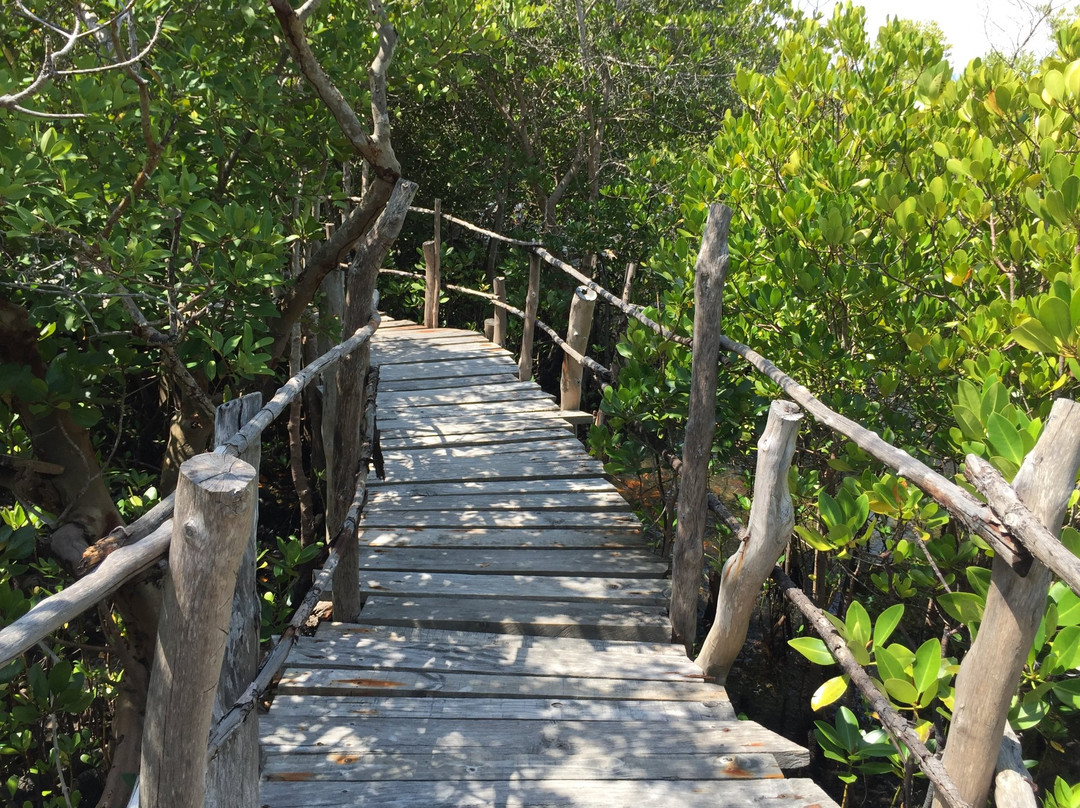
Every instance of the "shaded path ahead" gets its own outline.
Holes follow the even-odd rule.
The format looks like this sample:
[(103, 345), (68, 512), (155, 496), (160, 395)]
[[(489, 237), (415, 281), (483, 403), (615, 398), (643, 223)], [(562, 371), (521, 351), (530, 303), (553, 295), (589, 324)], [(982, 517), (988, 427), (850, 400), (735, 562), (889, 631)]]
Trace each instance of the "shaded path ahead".
[(668, 639), (666, 564), (647, 547), (636, 518), (571, 432), (552, 401), (534, 384), (517, 382), (517, 366), (508, 353), (470, 332), (385, 320), (374, 342), (373, 362), (380, 364), (379, 419), (387, 479), (373, 490), (360, 531), (362, 591), (366, 599), (359, 624), (325, 624), (293, 651), (270, 713), (261, 720), (263, 775), (260, 804), (274, 808), (351, 805), (428, 808), (483, 806), (606, 808), (644, 804), (651, 808), (835, 806), (809, 779), (783, 779), (782, 769), (806, 765), (807, 750), (751, 722), (736, 720), (723, 688), (703, 681), (700, 670)]

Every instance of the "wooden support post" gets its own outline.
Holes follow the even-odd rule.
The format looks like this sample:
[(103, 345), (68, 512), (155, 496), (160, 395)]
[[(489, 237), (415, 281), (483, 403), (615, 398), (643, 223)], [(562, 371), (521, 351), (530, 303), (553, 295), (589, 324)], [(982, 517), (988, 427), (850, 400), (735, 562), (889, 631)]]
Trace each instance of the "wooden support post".
[(519, 361), (519, 381), (530, 381), (532, 377), (532, 366), (534, 338), (538, 309), (540, 286), (540, 258), (534, 254), (529, 253), (529, 276), (525, 308), (520, 356)]
[(624, 282), (621, 299), (624, 304), (628, 304), (630, 300), (630, 295), (633, 281), (636, 271), (636, 262), (628, 263), (625, 271)]
[(208, 452), (190, 459), (181, 464), (175, 503), (173, 530), (154, 663), (150, 681), (141, 766), (140, 805), (144, 808), (203, 808), (206, 784), (206, 748), (214, 700), (228, 634), (237, 567), (249, 539), (258, 481), (254, 467), (237, 458)]
[(1033, 779), (1025, 767), (1019, 738), (1007, 723), (995, 766), (994, 793), (994, 805), (1012, 808), (1038, 808)]
[(425, 261), (425, 284), (423, 322), (425, 328), (438, 328), (440, 285), (440, 258), (435, 241), (428, 241), (423, 243), (423, 253)]
[[(589, 338), (597, 296), (596, 292), (584, 286), (578, 286), (571, 301), (566, 341), (571, 348), (583, 355), (587, 354)], [(568, 355), (564, 355), (560, 385), (560, 410), (579, 410), (581, 401), (583, 368), (582, 363)]]
[(705, 640), (696, 662), (709, 677), (723, 683), (745, 640), (751, 616), (763, 584), (769, 577), (791, 536), (795, 523), (787, 476), (795, 448), (799, 424), (803, 416), (798, 406), (789, 401), (775, 400), (771, 405), (766, 427), (759, 441), (754, 490), (747, 537), (723, 566), (715, 620)]
[[(258, 506), (256, 501), (248, 538), (240, 564), (233, 595), (231, 621), (211, 719), (217, 722), (242, 695), (258, 671), (261, 606), (256, 589), (256, 574)], [(214, 760), (209, 763), (206, 776), (206, 808), (256, 808), (258, 804), (259, 755), (257, 713), (251, 713)], [(262, 406), (262, 394), (254, 393), (229, 401), (217, 408), (214, 446), (223, 444), (256, 414)], [(262, 444), (254, 440), (239, 457), (258, 473)]]
[(423, 252), (425, 260), (425, 281), (424, 314), (423, 324), (425, 328), (438, 328), (439, 302), (441, 279), (441, 199), (434, 199), (434, 213), (433, 240), (423, 243)]
[[(1035, 560), (1023, 578), (999, 556), (994, 557), (990, 587), (979, 632), (962, 662), (957, 678), (954, 710), (943, 758), (946, 770), (967, 802), (978, 807), (986, 804), (1010, 704), (1037, 629), (1043, 617), (1051, 574), (1047, 567)], [(1080, 464), (1080, 405), (1060, 398), (1054, 404), (1039, 441), (1025, 459), (1012, 484), (1018, 497), (1046, 528), (1056, 534), (1060, 531), (1067, 501), (1073, 489)]]
[(683, 452), (683, 469), (677, 506), (677, 528), (673, 551), (672, 586), (670, 612), (673, 640), (683, 643), (689, 655), (695, 640), (699, 594), (703, 572), (704, 551), (703, 547), (709, 467), (716, 420), (715, 410), (723, 292), (728, 264), (727, 240), (732, 212), (727, 206), (717, 203), (710, 206), (701, 247), (695, 269), (695, 306), (690, 397)]
[[(505, 347), (506, 343), (507, 325), (507, 313), (506, 309), (500, 306), (494, 306), (494, 327), (493, 331), (492, 342), (500, 347)], [(505, 277), (499, 276), (494, 279), (493, 284), (493, 291), (496, 299), (502, 303), (506, 303), (506, 292)]]

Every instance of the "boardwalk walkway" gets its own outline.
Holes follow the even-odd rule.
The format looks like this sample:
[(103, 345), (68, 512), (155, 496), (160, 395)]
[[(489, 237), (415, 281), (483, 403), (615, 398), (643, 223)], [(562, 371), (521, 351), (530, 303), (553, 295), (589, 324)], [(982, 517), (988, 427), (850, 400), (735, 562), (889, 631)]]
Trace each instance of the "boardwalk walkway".
[(359, 805), (375, 808), (453, 808), (480, 806), (535, 808), (685, 808), (758, 805), (782, 808), (835, 805), (808, 779), (783, 779), (781, 769), (806, 765), (807, 750), (751, 722), (736, 720), (723, 688), (702, 681), (701, 672), (667, 639), (665, 563), (644, 544), (638, 521), (562, 421), (551, 399), (533, 383), (520, 383), (512, 357), (474, 333), (447, 329), (429, 330), (391, 319), (378, 332), (372, 360), (382, 365), (378, 414), (388, 479), (374, 488), (361, 529), (362, 584), (366, 598), (360, 624), (326, 624), (294, 649), (269, 715), (262, 718), (263, 769), (260, 804), (274, 808)]

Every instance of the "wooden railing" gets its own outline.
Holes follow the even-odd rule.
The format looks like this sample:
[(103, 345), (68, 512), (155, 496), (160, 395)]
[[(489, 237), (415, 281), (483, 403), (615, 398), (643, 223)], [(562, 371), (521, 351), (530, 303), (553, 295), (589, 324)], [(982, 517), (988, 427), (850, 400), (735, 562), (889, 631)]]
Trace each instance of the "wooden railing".
[[(1080, 404), (1058, 399), (1041, 437), (1010, 487), (986, 462), (971, 454), (965, 459), (968, 479), (986, 498), (986, 503), (870, 430), (832, 410), (765, 357), (721, 333), (721, 301), (727, 266), (727, 231), (731, 211), (719, 204), (711, 206), (695, 271), (695, 314), (692, 340), (646, 317), (642, 309), (611, 293), (535, 242), (511, 239), (436, 210), (412, 209), (526, 250), (531, 260), (527, 300), (533, 300), (539, 287), (538, 262), (544, 261), (578, 280), (584, 288), (664, 338), (692, 348), (691, 394), (682, 458), (670, 458), (680, 475), (678, 526), (673, 551), (671, 611), (673, 638), (691, 650), (695, 639), (697, 604), (703, 566), (704, 515), (711, 511), (741, 539), (739, 549), (723, 566), (716, 618), (696, 660), (706, 674), (722, 683), (744, 642), (754, 605), (765, 582), (773, 577), (873, 706), (890, 735), (909, 749), (935, 789), (935, 804), (958, 808), (984, 800), (995, 766), (1009, 776), (999, 777), (999, 799), (1018, 806), (1036, 805), (1017, 761), (1015, 736), (1007, 729), (1006, 716), (1023, 663), (1044, 610), (1051, 572), (1080, 595), (1080, 560), (1058, 540), (1065, 506), (1080, 470)], [(980, 630), (958, 673), (953, 722), (943, 760), (933, 755), (854, 659), (827, 619), (775, 565), (792, 535), (795, 520), (786, 478), (804, 411), (924, 491), (970, 531), (984, 539), (995, 551), (990, 592)], [(709, 458), (716, 421), (717, 364), (720, 350), (738, 356), (775, 383), (791, 400), (774, 402), (759, 447), (754, 495), (747, 527), (740, 524), (708, 491)], [(441, 284), (437, 254), (431, 248), (438, 238), (426, 244), (425, 310), (436, 325), (438, 292), (443, 288), (479, 295), (525, 319), (521, 365), (523, 379), (532, 342), (529, 314), (505, 305), (505, 293), (492, 295)], [(571, 346), (569, 339), (557, 342), (569, 358), (581, 362), (584, 349)], [(611, 374), (583, 362), (607, 383)]]
[[(274, 646), (259, 663), (259, 601), (255, 588), (258, 465), (261, 433), (316, 379), (370, 342), (381, 321), (377, 313), (361, 329), (292, 376), (263, 407), (259, 393), (246, 396), (218, 407), (214, 450), (183, 462), (176, 491), (138, 520), (94, 546), (104, 557), (95, 568), (60, 592), (39, 602), (19, 619), (0, 630), (0, 667), (169, 556), (149, 689), (139, 782), (129, 804), (131, 808), (188, 807), (255, 808), (258, 804), (258, 736), (255, 706), (283, 664), (300, 630), (341, 563), (342, 550), (354, 544), (373, 450), (378, 368), (367, 370), (358, 467), (353, 470), (343, 523), (328, 547), (326, 559), (312, 586)], [(334, 597), (359, 600), (358, 554), (353, 552), (352, 566), (335, 586)], [(371, 310), (377, 310), (377, 292)]]

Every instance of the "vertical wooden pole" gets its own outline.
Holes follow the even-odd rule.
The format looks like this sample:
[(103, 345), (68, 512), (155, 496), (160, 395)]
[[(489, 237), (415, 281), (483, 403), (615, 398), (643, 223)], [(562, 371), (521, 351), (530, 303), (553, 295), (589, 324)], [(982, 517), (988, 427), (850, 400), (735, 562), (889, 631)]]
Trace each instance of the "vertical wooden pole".
[(205, 453), (182, 463), (176, 493), (168, 572), (165, 579), (161, 617), (150, 684), (141, 765), (140, 804), (143, 808), (203, 808), (206, 788), (206, 749), (213, 705), (228, 634), (237, 567), (249, 539), (257, 489), (257, 472), (247, 462), (221, 454)]
[(438, 328), (440, 285), (440, 258), (435, 241), (426, 241), (422, 246), (425, 263), (425, 284), (423, 322), (424, 328)]
[(674, 641), (683, 643), (689, 655), (696, 635), (698, 601), (703, 571), (704, 552), (703, 547), (709, 467), (715, 428), (715, 409), (722, 298), (728, 263), (727, 241), (732, 210), (718, 202), (710, 207), (701, 246), (695, 269), (695, 307), (690, 399), (683, 451), (683, 464), (677, 508), (677, 529), (673, 549), (672, 586), (670, 616)]
[[(500, 347), (505, 347), (506, 343), (507, 323), (507, 310), (499, 306), (495, 306), (494, 311), (494, 328), (492, 341)], [(494, 279), (493, 289), (496, 299), (504, 303), (506, 302), (506, 294), (505, 277), (499, 276)]]
[[(233, 596), (230, 626), (211, 719), (216, 722), (242, 695), (258, 671), (261, 605), (256, 592), (256, 574), (258, 506), (256, 502), (248, 538), (240, 564)], [(253, 710), (208, 766), (206, 778), (206, 808), (256, 808), (258, 800), (259, 756), (257, 714)], [(262, 394), (253, 393), (222, 404), (216, 411), (214, 446), (223, 444), (254, 416), (262, 406)], [(258, 473), (261, 459), (261, 443), (257, 440), (251, 442), (240, 458)]]
[[(575, 291), (570, 308), (566, 341), (574, 350), (583, 355), (587, 352), (590, 333), (597, 295), (595, 291), (580, 285)], [(582, 363), (564, 354), (560, 384), (560, 410), (576, 410), (580, 408), (583, 370)]]
[(625, 303), (629, 303), (633, 280), (636, 272), (636, 262), (628, 263), (625, 271), (624, 282), (621, 299)]
[[(1051, 573), (1041, 562), (1034, 560), (1028, 574), (1021, 578), (999, 555), (993, 561), (992, 576), (979, 632), (964, 658), (956, 679), (954, 711), (942, 762), (962, 797), (974, 807), (986, 804), (1009, 709), (1036, 632), (1044, 614)], [(1055, 534), (1060, 531), (1067, 501), (1073, 489), (1080, 464), (1080, 405), (1060, 398), (1054, 404), (1038, 443), (1025, 459), (1012, 484), (1018, 496), (1039, 521)]]
[(704, 642), (696, 662), (706, 674), (722, 683), (744, 643), (752, 613), (762, 587), (790, 539), (795, 523), (787, 476), (796, 445), (799, 423), (803, 416), (798, 406), (790, 401), (774, 400), (771, 405), (766, 427), (759, 441), (753, 499), (749, 520), (748, 538), (725, 563), (722, 572), (715, 620)]
[(529, 381), (532, 377), (532, 368), (534, 336), (538, 310), (541, 263), (539, 257), (534, 254), (529, 253), (529, 278), (526, 299), (521, 348), (519, 360), (519, 381)]
[(435, 198), (434, 205), (434, 217), (433, 240), (423, 243), (423, 252), (425, 260), (425, 279), (424, 318), (423, 323), (425, 328), (438, 328), (440, 286), (441, 280), (441, 200)]

